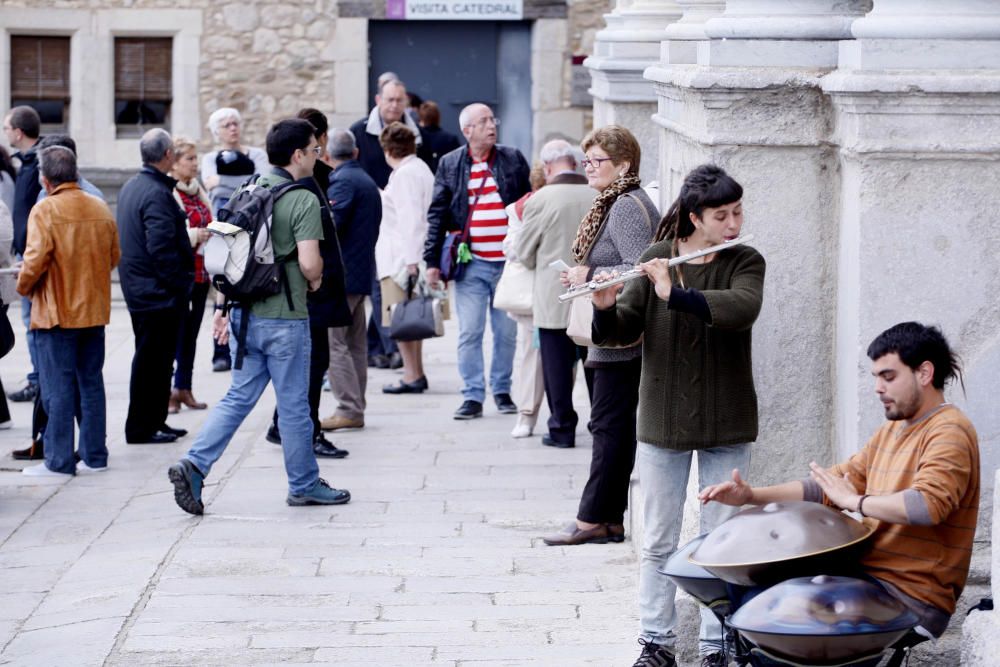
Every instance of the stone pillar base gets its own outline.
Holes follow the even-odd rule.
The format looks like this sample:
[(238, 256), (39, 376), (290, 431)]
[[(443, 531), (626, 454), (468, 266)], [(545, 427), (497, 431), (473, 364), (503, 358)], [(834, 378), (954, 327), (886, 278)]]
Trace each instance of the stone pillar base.
[(700, 42), (698, 46), (698, 63), (705, 66), (720, 67), (778, 67), (831, 68), (837, 65), (839, 41), (827, 40), (773, 40), (727, 39)]

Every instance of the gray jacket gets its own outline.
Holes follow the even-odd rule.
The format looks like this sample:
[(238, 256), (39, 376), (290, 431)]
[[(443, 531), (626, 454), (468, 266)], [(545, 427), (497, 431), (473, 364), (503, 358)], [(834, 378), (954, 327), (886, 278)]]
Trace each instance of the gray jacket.
[(548, 329), (566, 329), (571, 304), (559, 302), (558, 297), (564, 290), (559, 281), (559, 270), (548, 267), (553, 261), (560, 260), (572, 265), (571, 247), (581, 221), (591, 206), (596, 193), (587, 184), (586, 177), (561, 175), (529, 198), (524, 209), (524, 225), (515, 243), (516, 255), (526, 267), (535, 270), (532, 303), (533, 326)]
[[(622, 272), (634, 268), (642, 254), (650, 244), (659, 219), (657, 208), (641, 187), (620, 196), (610, 208), (607, 220), (585, 263), (590, 267), (589, 275), (604, 271), (608, 272), (617, 271)], [(640, 357), (642, 353), (641, 344), (630, 348), (610, 349), (589, 347), (587, 365), (624, 361)]]

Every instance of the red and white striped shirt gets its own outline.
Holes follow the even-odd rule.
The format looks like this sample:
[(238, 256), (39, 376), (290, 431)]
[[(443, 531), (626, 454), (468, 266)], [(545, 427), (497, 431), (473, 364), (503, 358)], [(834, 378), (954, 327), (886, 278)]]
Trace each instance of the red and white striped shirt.
[(494, 178), (486, 161), (475, 161), (472, 166), (468, 186), (469, 205), (471, 209), (471, 218), (469, 230), (470, 249), (474, 256), (487, 261), (504, 261), (505, 257), (502, 248), (502, 243), (507, 233), (507, 215)]

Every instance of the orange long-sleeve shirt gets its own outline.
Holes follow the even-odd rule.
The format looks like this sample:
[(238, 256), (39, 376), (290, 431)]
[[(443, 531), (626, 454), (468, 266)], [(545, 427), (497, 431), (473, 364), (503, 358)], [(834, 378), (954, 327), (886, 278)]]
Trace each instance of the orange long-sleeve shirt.
[(961, 410), (948, 403), (912, 425), (900, 420), (886, 422), (860, 451), (846, 462), (832, 467), (830, 471), (839, 476), (847, 473), (860, 494), (885, 495), (909, 489), (917, 490), (926, 505), (925, 525), (901, 525), (865, 518), (876, 527), (870, 550), (862, 559), (863, 568), (873, 576), (895, 586), (909, 596), (952, 614), (968, 575), (977, 520), (980, 489), (980, 471), (978, 437), (974, 427)]

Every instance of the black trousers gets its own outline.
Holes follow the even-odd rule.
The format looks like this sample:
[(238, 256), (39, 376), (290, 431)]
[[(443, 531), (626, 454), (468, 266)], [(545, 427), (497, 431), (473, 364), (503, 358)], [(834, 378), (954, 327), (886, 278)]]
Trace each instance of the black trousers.
[(205, 311), (206, 301), (211, 283), (194, 283), (188, 303), (184, 310), (175, 354), (176, 368), (174, 375), (174, 388), (191, 390), (193, 370), (198, 336)]
[(132, 363), (129, 390), (130, 401), (125, 426), (126, 440), (143, 440), (156, 433), (165, 423), (171, 387), (171, 376), (180, 328), (185, 312), (180, 308), (169, 308), (152, 311), (130, 313), (135, 337), (135, 352)]
[[(329, 328), (322, 326), (310, 326), (311, 352), (309, 374), (308, 398), (311, 418), (314, 428), (314, 438), (320, 435), (319, 407), (322, 391), (323, 378), (329, 368), (330, 361), (329, 342), (328, 336)], [(278, 413), (276, 408), (273, 415), (273, 428), (278, 431)]]
[[(539, 328), (540, 351), (545, 392), (550, 413), (548, 424), (549, 435), (556, 442), (570, 444), (575, 443), (575, 433), (578, 422), (578, 416), (573, 405), (574, 371), (577, 361), (586, 361), (588, 348), (575, 344), (566, 334), (566, 329), (553, 329)], [(593, 370), (585, 367), (584, 372), (589, 394), (593, 393)]]
[(592, 460), (590, 474), (582, 495), (577, 518), (583, 522), (621, 524), (627, 506), (629, 481), (636, 454), (636, 416), (641, 365), (641, 357), (630, 361), (611, 363), (595, 368), (592, 398), (590, 427), (593, 438)]

